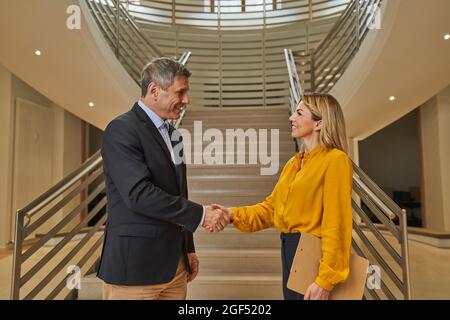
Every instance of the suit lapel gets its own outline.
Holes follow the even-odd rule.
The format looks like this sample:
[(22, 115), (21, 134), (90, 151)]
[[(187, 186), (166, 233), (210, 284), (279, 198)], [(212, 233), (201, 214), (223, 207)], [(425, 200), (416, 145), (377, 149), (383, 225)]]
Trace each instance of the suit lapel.
[(172, 160), (171, 156), (166, 144), (163, 139), (159, 131), (151, 120), (147, 115), (136, 102), (135, 104), (132, 109), (132, 110), (142, 122), (144, 122), (145, 126), (150, 132), (157, 142), (165, 155), (169, 164), (172, 168), (175, 172), (176, 170)]

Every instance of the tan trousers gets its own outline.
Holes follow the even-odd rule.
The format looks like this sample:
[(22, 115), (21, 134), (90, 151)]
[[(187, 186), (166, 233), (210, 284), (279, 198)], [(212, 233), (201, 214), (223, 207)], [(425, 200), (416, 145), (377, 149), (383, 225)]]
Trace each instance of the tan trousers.
[(126, 286), (103, 283), (103, 300), (182, 300), (186, 299), (187, 289), (187, 274), (182, 257), (179, 262), (175, 277), (170, 282), (163, 284), (136, 286)]

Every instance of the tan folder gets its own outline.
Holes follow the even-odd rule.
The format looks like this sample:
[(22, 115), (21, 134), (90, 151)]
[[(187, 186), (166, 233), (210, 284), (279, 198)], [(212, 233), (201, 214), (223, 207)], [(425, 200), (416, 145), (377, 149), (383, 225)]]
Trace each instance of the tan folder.
[[(320, 239), (307, 233), (302, 233), (292, 265), (287, 285), (288, 288), (304, 295), (309, 285), (314, 282), (318, 274), (320, 260), (322, 257), (322, 248)], [(330, 300), (361, 300), (363, 296), (369, 263), (368, 260), (352, 253), (350, 259), (350, 273), (348, 279), (343, 283), (336, 285), (332, 291), (330, 296)]]

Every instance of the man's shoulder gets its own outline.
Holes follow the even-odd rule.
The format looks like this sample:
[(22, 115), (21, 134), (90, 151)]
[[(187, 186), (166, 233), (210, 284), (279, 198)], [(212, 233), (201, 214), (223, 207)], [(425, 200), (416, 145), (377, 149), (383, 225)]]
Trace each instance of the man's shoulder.
[(136, 127), (135, 124), (138, 119), (132, 109), (118, 116), (111, 121), (110, 121), (105, 130), (105, 132), (119, 128), (123, 129), (124, 128), (129, 128), (131, 129)]

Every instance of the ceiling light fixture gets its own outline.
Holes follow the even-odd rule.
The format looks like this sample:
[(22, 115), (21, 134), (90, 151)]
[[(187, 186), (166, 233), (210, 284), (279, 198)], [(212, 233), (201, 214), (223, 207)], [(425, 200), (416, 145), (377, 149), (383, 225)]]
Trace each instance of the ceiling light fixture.
[(89, 107), (94, 107), (94, 103), (93, 102), (89, 102)]
[(445, 40), (449, 40), (450, 38), (450, 34), (445, 34), (444, 37)]
[(395, 99), (395, 96), (390, 96), (389, 100), (392, 101), (396, 100)]
[(43, 53), (39, 50), (36, 50), (35, 53), (35, 55), (39, 56)]

